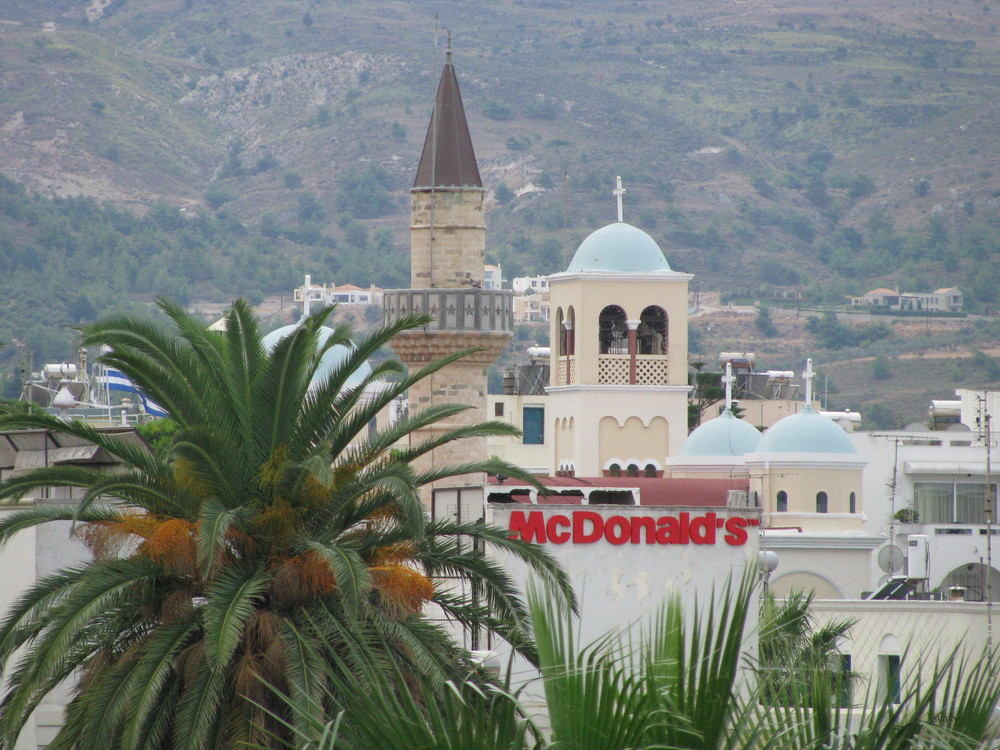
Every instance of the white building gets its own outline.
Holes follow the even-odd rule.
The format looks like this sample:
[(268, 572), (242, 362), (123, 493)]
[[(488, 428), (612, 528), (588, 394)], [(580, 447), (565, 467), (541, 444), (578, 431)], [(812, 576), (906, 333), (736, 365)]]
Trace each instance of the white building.
[(530, 294), (514, 295), (513, 300), (513, 318), (515, 323), (546, 323), (550, 321), (551, 302), (549, 293), (542, 294)]
[(539, 294), (549, 292), (549, 282), (547, 276), (526, 276), (524, 277), (515, 277), (512, 281), (512, 289), (515, 295)]
[(349, 284), (339, 285), (329, 284), (323, 285), (313, 284), (310, 275), (305, 275), (304, 284), (294, 290), (294, 301), (302, 303), (303, 309), (308, 310), (311, 304), (325, 305), (366, 306), (381, 305), (383, 300), (383, 290), (374, 285), (364, 288)]
[[(963, 598), (983, 602), (989, 588), (994, 602), (1000, 600), (1000, 544), (991, 575), (987, 576), (988, 560), (992, 551), (986, 543), (992, 538), (987, 534), (986, 444), (973, 433), (941, 431), (856, 433), (847, 437), (868, 460), (862, 492), (865, 498), (867, 514), (865, 528), (871, 534), (883, 537), (900, 551), (883, 553), (880, 566), (878, 556), (872, 559), (873, 587), (890, 575), (909, 575), (922, 581), (921, 589), (948, 597), (951, 587), (961, 587)], [(996, 524), (997, 482), (991, 479), (993, 516), (991, 522)], [(917, 536), (926, 538), (926, 544), (911, 548), (907, 543)]]
[(930, 292), (900, 292), (884, 288), (874, 289), (859, 297), (851, 297), (851, 306), (867, 306), (878, 307), (901, 312), (917, 312), (921, 311), (955, 313), (963, 311), (964, 297), (961, 291), (954, 287), (946, 287)]
[[(4, 584), (0, 589), (0, 614), (6, 614), (16, 600), (37, 581), (60, 570), (91, 559), (89, 551), (72, 533), (73, 524), (67, 521), (40, 525), (20, 531), (0, 552), (0, 563)], [(0, 441), (0, 481), (4, 481), (32, 469), (56, 465), (74, 465), (112, 470), (120, 463), (118, 459), (92, 444), (75, 437), (46, 430), (5, 430)], [(65, 684), (44, 696), (21, 733), (14, 750), (33, 750), (48, 747), (62, 726), (64, 707), (69, 700), (70, 685)], [(0, 505), (0, 518), (39, 505), (69, 503), (82, 497), (82, 493), (71, 488), (45, 488), (15, 503)], [(97, 428), (114, 434), (120, 439), (148, 449), (144, 439), (131, 427)]]
[(499, 290), (503, 288), (504, 281), (503, 276), (502, 267), (498, 265), (484, 264), (484, 275), (483, 288), (490, 290)]

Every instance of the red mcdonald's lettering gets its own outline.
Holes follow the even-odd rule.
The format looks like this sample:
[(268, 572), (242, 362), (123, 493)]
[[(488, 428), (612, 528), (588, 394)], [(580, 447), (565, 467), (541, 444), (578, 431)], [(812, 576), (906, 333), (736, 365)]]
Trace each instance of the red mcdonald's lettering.
[(728, 533), (724, 537), (726, 543), (732, 546), (740, 546), (746, 543), (748, 539), (747, 531), (745, 530), (748, 520), (740, 517), (731, 517), (726, 521), (725, 528)]
[(587, 510), (547, 514), (541, 510), (522, 511), (511, 510), (509, 525), (510, 537), (529, 542), (560, 544), (593, 544), (603, 539), (611, 544), (714, 545), (719, 540), (717, 530), (724, 529), (724, 541), (731, 546), (745, 545), (749, 538), (747, 527), (759, 525), (758, 519), (735, 516), (728, 517), (712, 512), (692, 516), (690, 511), (657, 517), (646, 515), (616, 515), (606, 518), (598, 512)]
[(695, 544), (715, 544), (716, 540), (716, 513), (709, 512), (705, 516), (697, 517), (691, 521), (690, 528), (690, 535), (691, 541)]
[(679, 538), (676, 543), (684, 545), (688, 544), (690, 541), (690, 514), (686, 512), (679, 513)]
[(519, 538), (523, 541), (545, 543), (546, 539), (544, 515), (542, 511), (532, 511), (527, 514), (527, 518), (523, 511), (516, 510), (511, 513), (509, 529), (513, 538)]
[(658, 544), (676, 544), (680, 543), (680, 528), (678, 519), (670, 516), (661, 517), (657, 522), (657, 529), (656, 540)]
[(560, 527), (570, 527), (571, 523), (569, 519), (563, 515), (551, 515), (547, 523), (545, 530), (550, 542), (557, 544), (563, 544), (570, 540), (571, 535), (569, 531), (559, 531)]
[(628, 519), (623, 516), (612, 516), (605, 522), (605, 537), (611, 544), (618, 545), (623, 544), (631, 539), (631, 526)]
[(654, 519), (649, 516), (634, 516), (630, 519), (631, 523), (631, 544), (640, 544), (641, 531), (645, 529), (645, 542), (648, 544), (656, 544), (656, 525)]
[[(596, 542), (604, 535), (604, 519), (599, 513), (591, 511), (577, 511), (573, 513), (573, 543), (578, 544), (587, 544)], [(590, 533), (586, 532), (584, 525), (585, 521), (590, 521), (592, 525)]]

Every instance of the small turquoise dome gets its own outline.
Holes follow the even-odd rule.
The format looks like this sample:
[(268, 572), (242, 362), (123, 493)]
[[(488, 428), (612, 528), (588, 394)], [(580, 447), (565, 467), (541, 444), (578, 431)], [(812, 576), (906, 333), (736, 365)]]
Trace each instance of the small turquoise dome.
[(856, 453), (856, 449), (843, 429), (832, 420), (820, 414), (810, 407), (806, 407), (802, 412), (781, 419), (766, 431), (757, 448), (757, 453), (826, 453), (849, 454)]
[[(343, 345), (336, 345), (328, 350), (323, 356), (320, 364), (310, 382), (310, 390), (318, 388), (341, 363), (350, 356), (350, 349)], [(271, 351), (281, 340), (290, 335), (299, 327), (300, 323), (296, 323), (276, 329), (263, 337), (262, 342), (267, 350)], [(371, 367), (366, 361), (348, 377), (346, 385), (351, 386), (358, 386), (372, 371)], [(334, 332), (330, 327), (322, 327), (318, 335), (317, 346), (322, 347)]]
[(716, 418), (703, 423), (690, 434), (679, 452), (679, 456), (710, 456), (733, 457), (756, 451), (761, 439), (761, 433), (751, 425), (735, 416), (730, 409), (726, 409)]
[(617, 222), (596, 230), (581, 243), (566, 272), (606, 271), (611, 272), (629, 272), (634, 273), (671, 271), (669, 265), (658, 245), (650, 235), (638, 228), (623, 222)]

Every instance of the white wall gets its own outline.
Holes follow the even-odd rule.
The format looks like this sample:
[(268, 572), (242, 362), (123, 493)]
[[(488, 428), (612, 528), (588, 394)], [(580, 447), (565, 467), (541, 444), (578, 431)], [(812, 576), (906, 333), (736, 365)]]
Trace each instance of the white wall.
[(814, 601), (810, 607), (819, 627), (836, 620), (853, 619), (857, 621), (841, 646), (841, 652), (852, 656), (852, 671), (862, 676), (854, 688), (854, 703), (862, 706), (869, 690), (873, 699), (877, 694), (879, 675), (879, 656), (891, 654), (901, 655), (902, 693), (913, 686), (918, 676), (917, 664), (921, 661), (930, 667), (924, 671), (925, 677), (932, 670), (935, 659), (947, 657), (956, 646), (963, 646), (974, 658), (986, 644), (987, 611), (985, 603), (918, 601)]
[[(508, 504), (490, 504), (486, 511), (488, 520), (504, 528), (510, 528), (513, 513), (540, 512), (547, 523), (553, 516), (570, 516), (575, 512), (597, 513), (605, 520), (618, 516), (630, 520), (635, 517), (671, 518), (680, 523), (682, 514), (688, 514), (688, 519), (709, 516), (725, 524), (733, 517), (746, 524), (746, 542), (738, 545), (726, 543), (726, 527), (713, 529), (714, 544), (650, 544), (641, 535), (639, 543), (612, 544), (606, 538), (587, 544), (568, 542), (558, 544), (547, 541), (543, 545), (566, 569), (580, 602), (580, 643), (586, 643), (614, 629), (621, 629), (638, 622), (651, 613), (671, 595), (677, 594), (691, 613), (696, 599), (700, 606), (705, 606), (729, 579), (737, 584), (747, 566), (757, 567), (759, 544), (758, 528), (749, 524), (759, 519), (756, 510), (735, 509), (640, 506), (575, 506)], [(746, 632), (745, 649), (747, 653), (756, 654), (758, 595), (754, 590)], [(500, 557), (520, 588), (528, 585), (529, 575), (524, 565), (506, 555)], [(526, 663), (515, 665), (517, 682), (529, 681), (534, 675)], [(585, 531), (594, 527), (588, 522), (581, 525)]]

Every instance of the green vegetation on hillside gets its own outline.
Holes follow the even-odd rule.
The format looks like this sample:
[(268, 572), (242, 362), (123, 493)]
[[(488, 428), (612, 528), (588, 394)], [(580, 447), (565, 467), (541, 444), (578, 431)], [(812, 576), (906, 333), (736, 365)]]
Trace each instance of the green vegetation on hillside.
[[(293, 239), (342, 281), (374, 281), (389, 285), (401, 283), (403, 274), (385, 261), (399, 255), (383, 231), (372, 237), (358, 224), (338, 254), (338, 244), (327, 236), (307, 237), (305, 231), (318, 208), (304, 200), (301, 220), (269, 237), (263, 227), (256, 230), (243, 224), (233, 212), (199, 210), (189, 215), (163, 201), (154, 203), (144, 215), (85, 197), (48, 199), (26, 191), (23, 186), (0, 175), (0, 261), (5, 273), (0, 277), (0, 291), (6, 301), (0, 322), (0, 339), (28, 348), (36, 362), (62, 359), (76, 349), (75, 335), (71, 327), (114, 311), (126, 311), (157, 294), (170, 294), (184, 303), (197, 298), (228, 298), (242, 295), (257, 303), (266, 293), (288, 292), (300, 283), (307, 267), (303, 261), (289, 258), (279, 243)], [(10, 345), (0, 353), (7, 361), (8, 372), (18, 350)]]
[[(220, 302), (234, 294), (287, 293), (305, 270), (321, 283), (406, 284), (407, 193), (422, 146), (445, 40), (434, 46), (434, 12), (452, 30), (457, 71), (489, 200), (488, 260), (503, 263), (506, 277), (561, 270), (586, 234), (614, 219), (614, 176), (626, 182), (625, 218), (658, 239), (673, 269), (696, 273), (701, 287), (748, 297), (835, 304), (880, 285), (912, 292), (957, 285), (972, 312), (995, 312), (1000, 302), (1000, 219), (994, 174), (1000, 174), (994, 95), (1000, 84), (1000, 38), (990, 5), (968, 0), (919, 6), (899, 0), (858, 7), (814, 3), (806, 13), (773, 4), (623, 4), (456, 0), (443, 10), (428, 0), (384, 3), (212, 0), (114, 2), (87, 20), (84, 4), (58, 0), (43, 13), (32, 3), (14, 0), (4, 6), (0, 64), (12, 83), (0, 107), (5, 175), (44, 195), (92, 194), (104, 213), (137, 203), (136, 222), (184, 206), (185, 230), (150, 227), (155, 246), (135, 249), (131, 236), (113, 243), (112, 283), (79, 275), (80, 258), (61, 241), (37, 255), (53, 269), (60, 253), (73, 278), (46, 298), (60, 321), (74, 324), (91, 305), (98, 314), (155, 292)], [(68, 331), (30, 331), (27, 299), (0, 313), (0, 337), (12, 330), (40, 356), (65, 356), (72, 345)], [(36, 229), (1, 213), (0, 226), (22, 254), (37, 242)], [(18, 279), (48, 290), (54, 283), (24, 276)], [(106, 265), (103, 251), (93, 253), (90, 266)], [(72, 314), (61, 310), (84, 296)]]

